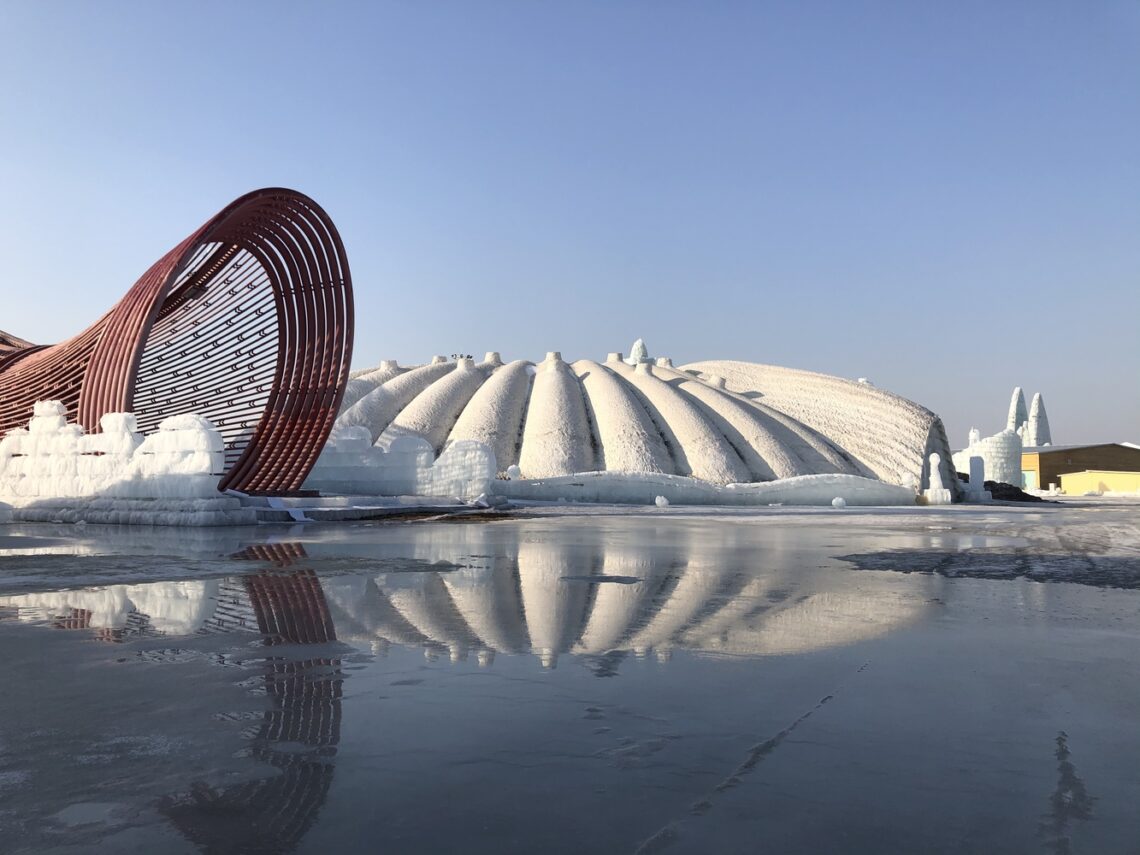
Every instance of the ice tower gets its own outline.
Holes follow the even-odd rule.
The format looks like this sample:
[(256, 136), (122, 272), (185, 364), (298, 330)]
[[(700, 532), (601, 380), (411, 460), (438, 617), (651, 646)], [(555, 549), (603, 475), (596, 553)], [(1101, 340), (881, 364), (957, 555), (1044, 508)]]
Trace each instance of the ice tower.
[(1026, 440), (1026, 446), (1038, 446), (1051, 445), (1051, 434), (1047, 415), (1041, 393), (1035, 393), (1031, 403), (1028, 419), (1028, 430)]

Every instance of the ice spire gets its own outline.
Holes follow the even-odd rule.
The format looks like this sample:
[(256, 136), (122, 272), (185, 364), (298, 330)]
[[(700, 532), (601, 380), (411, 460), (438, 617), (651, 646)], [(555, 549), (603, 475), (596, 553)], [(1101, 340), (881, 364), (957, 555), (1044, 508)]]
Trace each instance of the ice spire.
[(1019, 386), (1014, 389), (1009, 411), (1007, 423), (1007, 428), (1015, 431), (1019, 430), (1028, 419), (1025, 398), (1022, 388)]
[(645, 343), (642, 338), (638, 338), (632, 346), (629, 358), (625, 361), (629, 364), (636, 365), (640, 363), (649, 361), (648, 351)]
[(1052, 441), (1048, 419), (1041, 393), (1035, 393), (1031, 403), (1028, 419), (1028, 438), (1027, 445), (1036, 446), (1050, 445)]

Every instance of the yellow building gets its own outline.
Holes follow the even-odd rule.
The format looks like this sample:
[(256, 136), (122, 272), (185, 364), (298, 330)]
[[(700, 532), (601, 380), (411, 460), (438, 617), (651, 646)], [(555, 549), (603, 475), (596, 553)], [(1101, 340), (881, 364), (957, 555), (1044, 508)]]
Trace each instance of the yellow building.
[(1024, 447), (1022, 454), (1022, 486), (1026, 489), (1049, 489), (1052, 484), (1061, 485), (1060, 477), (1065, 474), (1089, 471), (1107, 473), (1131, 473), (1140, 472), (1140, 448), (1118, 443), (1108, 443), (1088, 446), (1054, 446)]
[(1119, 492), (1140, 492), (1140, 472), (1129, 471), (1087, 470), (1080, 472), (1068, 473), (1060, 475), (1060, 488), (1063, 493), (1070, 496), (1092, 493)]

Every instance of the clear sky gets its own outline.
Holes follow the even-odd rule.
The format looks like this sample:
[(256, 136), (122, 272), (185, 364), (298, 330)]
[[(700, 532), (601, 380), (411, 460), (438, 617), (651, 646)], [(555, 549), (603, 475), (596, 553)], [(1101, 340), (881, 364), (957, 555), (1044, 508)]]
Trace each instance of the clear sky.
[(406, 363), (455, 352), (535, 359), (556, 348), (567, 358), (601, 358), (643, 336), (652, 352), (678, 361), (732, 357), (871, 379), (940, 413), (957, 448), (972, 424), (988, 434), (1003, 427), (1011, 388), (1043, 392), (1057, 442), (1140, 440), (1140, 3), (1134, 2), (492, 2), (77, 2), (0, 0), (0, 328), (39, 343), (67, 338), (100, 317), (153, 261), (234, 197), (260, 186), (283, 185), (309, 194), (327, 209), (345, 238), (357, 297), (357, 367), (391, 357)]

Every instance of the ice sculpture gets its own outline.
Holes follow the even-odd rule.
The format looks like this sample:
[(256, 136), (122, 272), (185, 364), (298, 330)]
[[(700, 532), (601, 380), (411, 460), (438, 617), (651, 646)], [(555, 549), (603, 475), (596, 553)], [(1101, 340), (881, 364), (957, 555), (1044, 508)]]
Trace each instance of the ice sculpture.
[[(1021, 486), (1021, 463), (1022, 443), (1020, 437), (1014, 430), (1008, 428), (997, 434), (971, 442), (966, 449), (953, 455), (955, 471), (970, 472), (970, 458), (977, 457), (983, 461), (984, 471), (989, 480)], [(971, 440), (975, 439), (971, 431)], [(971, 485), (974, 478), (971, 474)]]
[(1030, 408), (1028, 420), (1028, 430), (1025, 444), (1032, 447), (1050, 445), (1052, 441), (1048, 418), (1041, 393), (1034, 394)]
[(1007, 421), (1007, 429), (1015, 431), (1019, 430), (1028, 420), (1028, 416), (1026, 408), (1025, 397), (1021, 386), (1019, 386), (1014, 389), (1010, 405)]
[(944, 485), (940, 465), (942, 457), (936, 452), (929, 455), (930, 487), (923, 494), (924, 503), (930, 505), (939, 505), (950, 504), (952, 500), (951, 490)]

